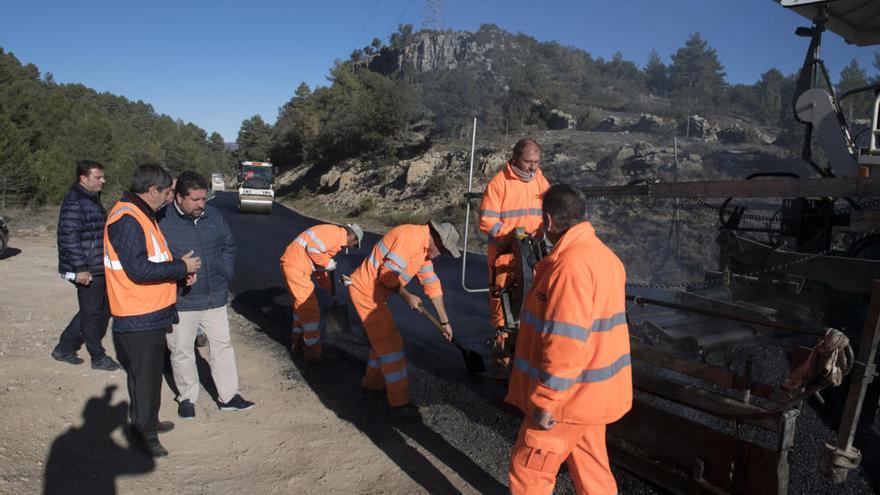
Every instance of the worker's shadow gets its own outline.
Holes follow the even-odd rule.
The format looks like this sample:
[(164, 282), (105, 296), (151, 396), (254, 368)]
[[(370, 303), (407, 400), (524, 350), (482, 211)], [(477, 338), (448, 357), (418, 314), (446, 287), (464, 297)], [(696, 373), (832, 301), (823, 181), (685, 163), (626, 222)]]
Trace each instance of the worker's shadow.
[[(507, 493), (507, 488), (440, 435), (421, 422), (399, 422), (393, 426), (389, 418), (385, 396), (373, 397), (361, 395), (360, 383), (366, 367), (365, 359), (369, 349), (365, 339), (354, 334), (336, 333), (329, 339), (324, 339), (325, 364), (320, 366), (308, 365), (298, 356), (292, 359), (302, 377), (327, 408), (333, 411), (339, 418), (352, 424), (362, 432), (410, 477), (429, 493), (445, 494), (460, 492), (438, 468), (415, 447), (408, 443), (407, 438), (435, 458), (480, 493)], [(286, 348), (290, 347), (290, 333), (291, 311), (287, 291), (281, 287), (243, 292), (234, 298), (232, 305), (236, 312), (246, 317), (268, 336)], [(355, 349), (362, 358), (345, 349)]]
[[(144, 452), (132, 448), (127, 429), (128, 401), (111, 404), (112, 396), (117, 386), (107, 386), (102, 396), (88, 399), (83, 411), (84, 424), (80, 427), (72, 427), (53, 441), (46, 463), (43, 494), (47, 495), (64, 494), (112, 495), (117, 493), (116, 478), (120, 475), (148, 473), (155, 468), (155, 461)], [(119, 445), (110, 435), (121, 426), (128, 441), (128, 446)]]

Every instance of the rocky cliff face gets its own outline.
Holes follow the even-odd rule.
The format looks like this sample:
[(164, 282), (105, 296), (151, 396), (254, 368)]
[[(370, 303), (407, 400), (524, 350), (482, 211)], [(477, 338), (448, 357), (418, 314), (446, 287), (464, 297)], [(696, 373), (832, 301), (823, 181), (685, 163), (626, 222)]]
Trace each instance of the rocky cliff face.
[(389, 46), (384, 48), (369, 61), (369, 68), (384, 74), (405, 70), (412, 70), (419, 72), (474, 66), (487, 71), (491, 71), (493, 62), (489, 55), (492, 50), (504, 46), (511, 49), (516, 44), (510, 40), (510, 35), (498, 29), (490, 28), (483, 28), (478, 33), (449, 31), (445, 32), (422, 31), (409, 35), (405, 41), (397, 46)]

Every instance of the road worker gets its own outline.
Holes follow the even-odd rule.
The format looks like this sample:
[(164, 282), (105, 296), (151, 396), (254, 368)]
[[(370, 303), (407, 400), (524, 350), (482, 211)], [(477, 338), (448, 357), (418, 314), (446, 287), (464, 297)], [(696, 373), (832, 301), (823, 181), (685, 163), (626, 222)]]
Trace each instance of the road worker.
[(568, 185), (553, 185), (543, 196), (543, 228), (555, 248), (537, 264), (535, 280), (527, 295), (521, 316), (508, 392), (505, 401), (522, 410), (525, 415), (513, 450), (509, 471), (510, 490), (514, 494), (549, 494), (553, 492), (557, 473), (562, 461), (566, 462), (578, 494), (611, 495), (619, 493), (609, 465), (605, 442), (606, 425), (620, 419), (632, 406), (632, 389), (629, 339), (625, 310), (625, 270), (620, 260), (596, 235), (590, 223), (584, 220), (585, 200), (580, 192)]
[(330, 290), (332, 273), (336, 266), (336, 262), (333, 258), (341, 249), (359, 246), (364, 234), (362, 228), (356, 224), (347, 224), (343, 226), (324, 224), (310, 227), (300, 234), (286, 249), (280, 261), (282, 270), (293, 302), (292, 345), (291, 351), (295, 354), (304, 354), (306, 362), (310, 364), (317, 364), (321, 363), (320, 314), (313, 278), (325, 289)]
[(515, 274), (515, 260), (509, 246), (516, 227), (523, 227), (526, 234), (532, 235), (539, 231), (541, 223), (541, 197), (550, 185), (540, 170), (541, 148), (533, 138), (523, 138), (515, 144), (511, 158), (500, 172), (488, 183), (482, 199), (479, 227), (488, 237), (487, 257), (490, 285), (489, 289), (490, 323), (494, 333), (490, 337), (496, 364), (505, 378), (510, 364), (510, 352), (508, 338), (509, 328), (505, 326), (501, 300), (501, 291)]
[(419, 310), (421, 299), (404, 288), (415, 275), (419, 278), (425, 294), (429, 298), (437, 313), (446, 339), (451, 340), (453, 332), (444, 304), (441, 284), (431, 261), (442, 253), (459, 258), (459, 234), (450, 223), (438, 223), (432, 220), (426, 225), (401, 225), (390, 230), (373, 248), (371, 254), (352, 275), (349, 287), (352, 302), (363, 324), (371, 347), (368, 364), (361, 388), (368, 392), (381, 392), (384, 387), (391, 409), (392, 419), (420, 420), (419, 409), (410, 402), (407, 373), (402, 337), (395, 325), (386, 299), (393, 293), (398, 294), (412, 310)]

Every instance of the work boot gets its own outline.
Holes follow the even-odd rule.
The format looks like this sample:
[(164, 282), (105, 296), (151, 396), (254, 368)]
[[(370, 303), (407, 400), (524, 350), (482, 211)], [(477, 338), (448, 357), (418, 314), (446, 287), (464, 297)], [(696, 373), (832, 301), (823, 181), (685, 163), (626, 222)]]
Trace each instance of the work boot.
[(303, 354), (305, 345), (304, 344), (304, 338), (302, 334), (294, 334), (292, 341), (291, 352), (295, 355), (299, 355)]
[(392, 422), (398, 422), (402, 421), (411, 422), (422, 422), (422, 417), (418, 407), (411, 402), (410, 402), (401, 406), (391, 407), (390, 412), (390, 417)]
[(150, 455), (154, 458), (164, 457), (169, 455), (168, 449), (165, 449), (159, 441), (157, 437), (145, 439), (144, 444), (147, 451)]
[(156, 433), (163, 434), (171, 431), (174, 429), (175, 425), (172, 421), (159, 421), (156, 428)]
[(54, 359), (61, 362), (65, 362), (69, 364), (76, 365), (81, 364), (85, 361), (81, 358), (74, 352), (63, 352), (56, 346), (51, 354)]
[(91, 364), (91, 368), (97, 370), (114, 372), (122, 367), (108, 355), (104, 355), (97, 359), (92, 359)]

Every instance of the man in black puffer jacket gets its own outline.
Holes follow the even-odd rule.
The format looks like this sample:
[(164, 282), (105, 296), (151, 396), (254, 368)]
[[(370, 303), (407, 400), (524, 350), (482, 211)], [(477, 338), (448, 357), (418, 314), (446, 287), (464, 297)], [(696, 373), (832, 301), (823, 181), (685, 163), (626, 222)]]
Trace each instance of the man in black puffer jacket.
[(178, 390), (179, 416), (184, 419), (195, 419), (195, 405), (199, 392), (199, 381), (194, 348), (197, 330), (201, 329), (207, 338), (211, 373), (217, 388), (220, 409), (226, 411), (239, 411), (251, 408), (255, 405), (240, 395), (234, 352), (231, 343), (227, 310), (228, 284), (234, 274), (235, 244), (231, 231), (219, 211), (206, 203), (209, 184), (201, 175), (191, 171), (184, 171), (178, 176), (173, 203), (166, 206), (159, 222), (173, 256), (177, 257), (189, 252), (201, 258), (202, 264), (192, 284), (183, 288), (177, 299), (179, 323), (173, 325), (173, 332), (166, 335), (175, 384)]
[(106, 213), (101, 203), (100, 195), (105, 181), (103, 166), (99, 163), (88, 160), (77, 161), (77, 178), (61, 205), (57, 233), (59, 273), (76, 286), (79, 310), (62, 333), (51, 355), (56, 360), (78, 365), (84, 361), (76, 353), (84, 343), (91, 357), (92, 369), (111, 371), (119, 369), (119, 364), (107, 355), (101, 341), (105, 335), (110, 316), (105, 287), (103, 240)]

